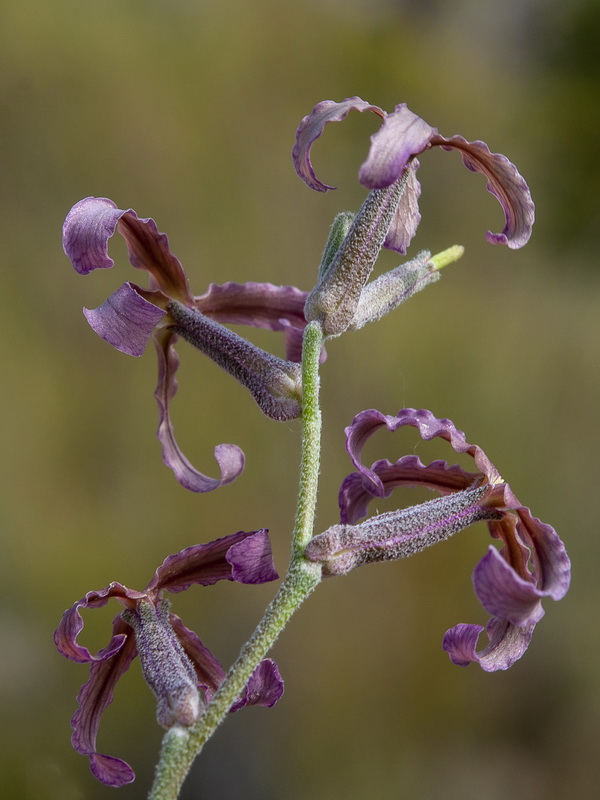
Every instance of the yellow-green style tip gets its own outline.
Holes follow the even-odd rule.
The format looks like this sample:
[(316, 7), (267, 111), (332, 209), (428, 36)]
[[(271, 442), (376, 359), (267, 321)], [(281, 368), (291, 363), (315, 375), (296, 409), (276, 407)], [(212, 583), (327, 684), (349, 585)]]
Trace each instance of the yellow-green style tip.
[(464, 247), (461, 245), (454, 245), (439, 253), (432, 256), (429, 262), (435, 270), (439, 270), (448, 265), (460, 259), (464, 253)]

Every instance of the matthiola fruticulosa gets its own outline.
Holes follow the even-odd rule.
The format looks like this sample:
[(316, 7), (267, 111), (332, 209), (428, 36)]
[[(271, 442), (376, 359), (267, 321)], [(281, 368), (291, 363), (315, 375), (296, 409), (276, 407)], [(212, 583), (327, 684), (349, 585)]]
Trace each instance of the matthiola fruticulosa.
[[(382, 119), (358, 179), (370, 191), (358, 213), (342, 212), (333, 221), (312, 289), (253, 282), (212, 284), (203, 295), (192, 295), (185, 272), (153, 220), (140, 218), (105, 198), (87, 197), (70, 210), (63, 228), (63, 247), (79, 274), (113, 266), (106, 244), (116, 230), (125, 238), (131, 265), (150, 273), (148, 289), (127, 281), (98, 308), (83, 311), (92, 329), (121, 352), (139, 357), (153, 338), (158, 356), (159, 437), (164, 459), (184, 488), (203, 493), (230, 484), (244, 469), (244, 455), (236, 445), (222, 444), (214, 449), (221, 475), (213, 479), (195, 469), (177, 446), (170, 417), (170, 402), (177, 388), (175, 344), (179, 336), (209, 357), (249, 390), (262, 412), (278, 422), (301, 417), (301, 455), (299, 489), (289, 568), (264, 616), (226, 675), (218, 661), (171, 611), (162, 594), (224, 579), (256, 584), (276, 578), (266, 531), (242, 533), (190, 547), (167, 559), (143, 592), (136, 592), (117, 582), (87, 595), (66, 611), (54, 639), (67, 658), (92, 664), (90, 678), (79, 694), (80, 707), (73, 718), (73, 746), (89, 757), (95, 777), (115, 787), (134, 779), (126, 762), (96, 752), (96, 735), (101, 714), (112, 699), (113, 685), (138, 653), (145, 678), (158, 700), (158, 721), (168, 729), (150, 798), (175, 800), (194, 758), (228, 712), (248, 704), (273, 705), (283, 692), (276, 664), (264, 658), (293, 613), (324, 578), (347, 573), (361, 565), (405, 558), (450, 538), (475, 522), (485, 521), (500, 550), (491, 545), (473, 573), (476, 596), (491, 617), (486, 629), (489, 642), (477, 651), (482, 626), (460, 623), (445, 633), (443, 647), (455, 664), (477, 663), (486, 671), (504, 670), (524, 654), (542, 614), (543, 598), (561, 599), (569, 588), (570, 564), (563, 545), (553, 527), (538, 520), (518, 499), (480, 447), (470, 444), (450, 420), (409, 408), (391, 416), (373, 409), (360, 412), (346, 430), (347, 448), (355, 469), (343, 482), (339, 493), (340, 520), (319, 534), (314, 531), (321, 444), (319, 376), (326, 340), (376, 321), (440, 278), (440, 269), (461, 257), (464, 248), (455, 245), (434, 256), (427, 250), (371, 281), (372, 270), (382, 247), (405, 254), (419, 224), (417, 158), (434, 146), (459, 151), (468, 170), (485, 174), (488, 189), (500, 202), (506, 221), (501, 233), (486, 233), (489, 243), (521, 248), (531, 235), (535, 209), (526, 183), (512, 163), (480, 141), (444, 136), (401, 103), (389, 114), (355, 96), (342, 102), (322, 101), (300, 122), (292, 155), (296, 172), (310, 188), (322, 192), (333, 188), (317, 179), (310, 160), (311, 148), (329, 122), (342, 121), (351, 110), (371, 111)], [(423, 439), (444, 438), (457, 453), (471, 455), (477, 468), (472, 472), (440, 460), (425, 464), (415, 455), (363, 465), (362, 445), (379, 427), (394, 432), (405, 425), (415, 427)], [(112, 597), (122, 605), (108, 646), (94, 656), (76, 640), (83, 626), (80, 609), (102, 606)], [(397, 486), (424, 486), (440, 495), (429, 502), (367, 517), (370, 500), (390, 495)], [(268, 353), (226, 327), (234, 322), (285, 333), (286, 359)]]

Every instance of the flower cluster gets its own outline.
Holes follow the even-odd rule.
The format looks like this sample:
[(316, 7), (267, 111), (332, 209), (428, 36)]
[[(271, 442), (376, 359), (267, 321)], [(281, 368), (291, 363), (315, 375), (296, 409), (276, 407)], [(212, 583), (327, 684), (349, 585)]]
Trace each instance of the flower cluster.
[[(257, 584), (275, 580), (278, 576), (273, 564), (268, 533), (265, 529), (253, 532), (239, 532), (207, 544), (192, 546), (166, 559), (143, 591), (136, 591), (114, 582), (104, 589), (89, 592), (65, 612), (55, 635), (55, 644), (62, 654), (73, 661), (92, 664), (89, 678), (78, 695), (79, 707), (72, 719), (74, 749), (89, 757), (91, 770), (97, 779), (111, 786), (120, 786), (134, 780), (134, 772), (128, 764), (120, 759), (97, 752), (96, 739), (101, 716), (113, 698), (114, 686), (135, 657), (139, 654), (145, 679), (157, 697), (157, 719), (163, 727), (189, 726), (197, 719), (204, 705), (223, 681), (225, 673), (218, 660), (196, 635), (171, 610), (162, 592), (179, 593), (194, 584), (211, 585), (220, 580), (230, 580), (248, 584)], [(107, 646), (94, 655), (76, 640), (84, 625), (80, 610), (103, 607), (113, 597), (126, 609), (114, 618), (112, 636)], [(230, 710), (235, 711), (247, 705), (273, 706), (283, 693), (283, 683), (275, 663), (267, 658), (255, 671), (241, 696)]]
[[(445, 633), (443, 645), (453, 662), (463, 666), (475, 661), (486, 671), (506, 669), (522, 656), (530, 642), (535, 624), (544, 616), (541, 602), (546, 596), (558, 601), (568, 591), (570, 580), (570, 563), (563, 544), (553, 528), (533, 516), (528, 508), (522, 505), (482, 449), (467, 442), (464, 434), (448, 419), (435, 417), (430, 411), (407, 408), (392, 417), (372, 409), (358, 414), (346, 431), (347, 449), (356, 471), (347, 476), (341, 486), (339, 497), (341, 521), (313, 539), (306, 549), (308, 559), (323, 562), (325, 575), (343, 574), (360, 565), (410, 556), (451, 536), (476, 521), (486, 520), (491, 536), (503, 542), (500, 551), (492, 545), (474, 570), (473, 580), (475, 592), (483, 606), (493, 616), (486, 627), (489, 643), (480, 653), (476, 648), (482, 626), (461, 623)], [(361, 461), (362, 448), (373, 433), (382, 426), (393, 432), (406, 425), (416, 427), (422, 438), (428, 440), (438, 437), (447, 440), (457, 453), (466, 453), (474, 459), (478, 472), (469, 472), (440, 460), (424, 465), (416, 455), (408, 455), (395, 462), (380, 460), (367, 467)], [(417, 506), (375, 516), (356, 524), (368, 511), (368, 504), (374, 498), (388, 497), (397, 486), (425, 487), (440, 493), (440, 498)]]

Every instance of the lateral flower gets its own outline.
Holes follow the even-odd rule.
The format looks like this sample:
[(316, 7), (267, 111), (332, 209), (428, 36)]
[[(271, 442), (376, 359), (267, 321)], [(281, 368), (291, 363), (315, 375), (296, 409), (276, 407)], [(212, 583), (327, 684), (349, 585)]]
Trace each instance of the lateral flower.
[(316, 176), (310, 158), (311, 146), (322, 135), (326, 123), (343, 121), (351, 110), (371, 111), (383, 119), (382, 127), (372, 136), (368, 157), (359, 170), (359, 182), (371, 190), (380, 190), (391, 186), (404, 176), (406, 183), (401, 200), (386, 236), (385, 247), (404, 253), (415, 233), (420, 220), (418, 205), (420, 186), (416, 178), (417, 156), (434, 146), (439, 146), (446, 150), (458, 150), (466, 167), (472, 171), (483, 173), (487, 179), (487, 189), (500, 201), (505, 217), (505, 226), (501, 233), (486, 233), (486, 239), (493, 244), (503, 244), (513, 248), (523, 247), (530, 237), (534, 218), (534, 206), (527, 184), (516, 168), (504, 155), (492, 153), (483, 141), (470, 142), (461, 136), (444, 137), (404, 104), (399, 104), (390, 114), (358, 97), (352, 97), (341, 102), (325, 101), (317, 104), (309, 115), (303, 119), (297, 131), (293, 160), (297, 173), (310, 188), (323, 192), (335, 188), (320, 181)]
[[(92, 664), (89, 679), (78, 694), (79, 707), (72, 719), (72, 746), (80, 753), (89, 757), (91, 772), (103, 783), (116, 787), (132, 782), (136, 775), (125, 761), (97, 752), (96, 739), (101, 716), (113, 698), (114, 686), (136, 656), (140, 656), (144, 676), (157, 698), (157, 720), (165, 728), (192, 725), (224, 679), (225, 673), (219, 661), (192, 631), (169, 609), (170, 603), (162, 597), (163, 592), (179, 593), (194, 584), (211, 585), (220, 580), (231, 580), (249, 584), (256, 584), (275, 580), (278, 576), (273, 564), (268, 531), (263, 529), (253, 532), (239, 532), (206, 544), (195, 545), (167, 558), (141, 593), (114, 582), (102, 590), (89, 592), (65, 612), (53, 639), (61, 654), (76, 662)], [(126, 609), (114, 618), (112, 636), (108, 645), (94, 655), (76, 640), (84, 625), (80, 609), (103, 607), (110, 598), (114, 598)], [(283, 693), (283, 684), (276, 663), (266, 658), (255, 670), (242, 694), (230, 710), (235, 711), (247, 705), (273, 706)]]
[[(94, 331), (118, 350), (134, 356), (142, 355), (150, 339), (154, 338), (158, 359), (158, 382), (155, 393), (159, 411), (158, 437), (163, 447), (163, 459), (183, 486), (197, 492), (211, 491), (234, 480), (244, 469), (244, 455), (239, 447), (229, 444), (217, 445), (215, 454), (221, 473), (219, 479), (206, 476), (193, 467), (177, 445), (170, 416), (170, 402), (177, 390), (176, 371), (179, 363), (175, 348), (179, 334), (193, 344), (249, 389), (262, 411), (274, 419), (285, 420), (299, 416), (301, 397), (300, 366), (302, 335), (306, 322), (303, 311), (307, 294), (294, 287), (259, 283), (211, 285), (205, 294), (191, 295), (186, 275), (178, 259), (171, 253), (166, 235), (159, 232), (153, 219), (140, 219), (133, 210), (120, 210), (107, 198), (88, 197), (76, 204), (68, 214), (63, 227), (63, 246), (76, 271), (83, 274), (115, 265), (108, 253), (108, 240), (117, 230), (125, 240), (131, 265), (150, 274), (150, 290), (127, 281), (98, 308), (84, 310), (84, 315)], [(287, 360), (277, 358), (225, 327), (223, 323), (242, 324), (284, 332)]]
[[(493, 616), (486, 627), (489, 643), (480, 652), (476, 649), (482, 626), (461, 623), (446, 632), (442, 645), (454, 663), (465, 666), (474, 661), (487, 671), (506, 669), (523, 655), (531, 639), (535, 624), (543, 617), (542, 601), (546, 596), (558, 601), (567, 593), (570, 581), (570, 563), (563, 544), (553, 528), (533, 516), (528, 508), (522, 505), (482, 449), (467, 442), (464, 434), (450, 420), (437, 418), (428, 410), (403, 409), (394, 417), (372, 409), (359, 413), (346, 430), (347, 450), (356, 469), (342, 483), (339, 497), (341, 523), (312, 540), (305, 552), (309, 559), (323, 561), (325, 574), (341, 573), (364, 563), (408, 556), (442, 540), (477, 520), (486, 519), (491, 536), (503, 542), (500, 550), (491, 546), (472, 574), (475, 592), (483, 606)], [(361, 462), (362, 447), (377, 429), (385, 427), (392, 432), (406, 425), (415, 426), (423, 439), (444, 438), (459, 453), (466, 453), (474, 459), (478, 471), (472, 473), (438, 460), (424, 465), (416, 455), (405, 456), (394, 463), (382, 459), (367, 467)], [(442, 497), (421, 505), (373, 517), (360, 524), (355, 524), (368, 513), (368, 504), (375, 497), (387, 497), (397, 486), (421, 486), (438, 492)]]

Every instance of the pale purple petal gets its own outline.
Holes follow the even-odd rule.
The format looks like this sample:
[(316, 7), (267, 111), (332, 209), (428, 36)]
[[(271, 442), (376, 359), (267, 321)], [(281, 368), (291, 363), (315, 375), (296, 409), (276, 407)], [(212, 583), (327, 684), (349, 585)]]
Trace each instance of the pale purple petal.
[(194, 545), (166, 558), (145, 590), (146, 594), (156, 594), (162, 590), (178, 593), (185, 590), (194, 584), (211, 585), (220, 580), (233, 580), (244, 583), (260, 583), (278, 578), (273, 566), (270, 544), (266, 529), (247, 532), (241, 531), (205, 544)]
[(471, 171), (483, 173), (487, 179), (487, 189), (498, 199), (504, 211), (506, 223), (502, 233), (487, 232), (486, 237), (491, 244), (504, 244), (513, 249), (523, 247), (530, 238), (535, 215), (535, 208), (527, 184), (514, 165), (504, 155), (491, 153), (488, 146), (482, 141), (469, 142), (463, 137), (458, 135), (447, 138), (437, 134), (431, 140), (431, 145), (440, 145), (444, 150), (459, 149), (463, 162)]
[(100, 306), (94, 309), (84, 308), (83, 312), (92, 329), (103, 339), (120, 351), (133, 356), (141, 356), (145, 349), (158, 323), (166, 314), (164, 310), (146, 300), (132, 283), (126, 282)]
[(107, 785), (116, 787), (132, 782), (136, 775), (127, 763), (119, 759), (96, 752), (96, 739), (101, 717), (107, 706), (112, 702), (114, 686), (128, 668), (136, 653), (135, 637), (126, 635), (125, 631), (132, 630), (118, 616), (113, 622), (113, 640), (125, 635), (126, 639), (124, 646), (109, 658), (92, 664), (88, 681), (82, 688), (78, 695), (79, 708), (71, 720), (73, 731), (71, 742), (77, 752), (90, 757), (90, 769), (96, 778)]
[(427, 148), (437, 130), (407, 108), (406, 104), (399, 104), (391, 114), (385, 114), (382, 126), (371, 137), (371, 145), (368, 157), (361, 167), (359, 173), (359, 182), (370, 189), (379, 189), (390, 185), (402, 175), (410, 159)]
[(454, 663), (460, 666), (467, 666), (472, 662), (478, 663), (481, 668), (488, 672), (507, 669), (524, 654), (532, 638), (533, 625), (522, 628), (514, 626), (507, 621), (493, 618), (487, 625), (487, 635), (490, 640), (488, 646), (478, 653), (476, 649), (480, 633), (484, 630), (481, 626), (461, 623), (446, 632), (443, 641), (443, 649), (447, 652)]
[(548, 596), (557, 601), (563, 598), (570, 587), (571, 565), (564, 545), (554, 528), (533, 516), (528, 507), (521, 507), (517, 509), (518, 516), (517, 531), (524, 540), (531, 542), (532, 559), (534, 560), (534, 574), (543, 596)]
[(271, 659), (265, 659), (260, 663), (251, 676), (241, 696), (233, 705), (229, 711), (234, 712), (246, 706), (253, 705), (268, 707), (275, 705), (282, 695), (284, 690), (284, 684), (276, 663)]
[(154, 394), (159, 408), (159, 424), (157, 435), (163, 447), (163, 461), (173, 471), (178, 482), (187, 489), (197, 492), (208, 492), (230, 483), (240, 475), (244, 468), (245, 459), (242, 450), (235, 445), (229, 444), (216, 445), (214, 452), (221, 474), (220, 479), (210, 478), (196, 469), (183, 454), (176, 442), (169, 411), (170, 402), (177, 390), (177, 383), (175, 375), (179, 362), (174, 346), (177, 337), (171, 330), (165, 330), (155, 337), (158, 360), (158, 383)]
[(108, 240), (117, 228), (126, 241), (130, 262), (134, 267), (148, 271), (152, 276), (158, 288), (166, 295), (186, 303), (192, 303), (185, 274), (179, 261), (170, 251), (167, 236), (159, 232), (154, 221), (150, 218), (140, 219), (132, 209), (124, 210), (118, 209), (113, 201), (107, 198), (88, 197), (76, 204), (68, 214), (63, 227), (63, 246), (75, 269), (82, 275), (95, 269), (112, 267), (114, 262), (108, 255)]
[(437, 418), (429, 411), (424, 409), (418, 410), (409, 408), (401, 410), (396, 416), (385, 415), (373, 408), (359, 413), (345, 430), (347, 439), (346, 446), (351, 459), (355, 466), (365, 477), (367, 489), (377, 496), (384, 496), (383, 482), (374, 472), (363, 465), (361, 461), (361, 454), (364, 443), (382, 426), (393, 432), (405, 425), (416, 427), (424, 441), (439, 437), (448, 441), (457, 453), (467, 453), (473, 457), (478, 468), (492, 485), (502, 481), (497, 470), (485, 454), (482, 449), (467, 442), (464, 433), (456, 428), (450, 419), (444, 418)]
[(184, 651), (194, 667), (198, 681), (198, 687), (205, 692), (207, 701), (213, 695), (225, 678), (225, 672), (219, 661), (194, 632), (187, 628), (177, 615), (170, 613), (170, 621)]
[(341, 102), (327, 101), (322, 101), (315, 106), (310, 114), (303, 118), (297, 130), (296, 137), (296, 143), (293, 149), (292, 157), (297, 174), (309, 187), (317, 191), (324, 192), (335, 188), (319, 181), (316, 177), (310, 158), (310, 151), (313, 144), (321, 135), (327, 123), (343, 121), (351, 110), (363, 111), (370, 110), (384, 118), (384, 113), (379, 107), (371, 105), (358, 97), (352, 97)]
[(490, 546), (488, 552), (477, 565), (473, 574), (473, 582), (476, 594), (485, 609), (494, 616), (507, 620), (513, 624), (521, 627), (538, 622), (544, 614), (540, 601), (544, 594), (530, 581), (522, 579), (493, 546)]
[(415, 157), (410, 165), (402, 195), (384, 243), (384, 247), (400, 253), (405, 254), (415, 234), (421, 219), (418, 202), (421, 192), (421, 187), (416, 175), (416, 169), (420, 166), (418, 161)]
[(270, 540), (267, 529), (261, 529), (236, 544), (232, 545), (227, 554), (227, 559), (232, 567), (232, 578), (238, 582), (250, 584), (257, 584), (275, 580), (279, 577), (274, 565)]
[[(388, 497), (398, 486), (424, 487), (444, 495), (467, 489), (480, 477), (479, 473), (466, 472), (458, 465), (449, 466), (445, 461), (437, 460), (425, 466), (416, 455), (407, 455), (393, 463), (387, 460), (380, 460), (371, 465), (370, 470), (381, 482), (383, 489), (383, 496)], [(362, 472), (354, 472), (347, 476), (341, 484), (339, 495), (340, 522), (353, 524), (368, 514), (368, 506), (374, 495), (370, 490), (372, 483), (364, 478)]]
[[(81, 663), (85, 663), (106, 660), (123, 648), (128, 634), (122, 631), (113, 637), (107, 646), (94, 655), (85, 647), (78, 644), (77, 637), (85, 625), (79, 609), (103, 607), (112, 598), (120, 600), (122, 604), (131, 607), (139, 598), (144, 597), (144, 593), (131, 590), (119, 583), (115, 582), (101, 590), (88, 592), (85, 597), (78, 601), (70, 608), (66, 610), (54, 635), (54, 641), (60, 653), (71, 660)], [(127, 631), (132, 632), (128, 626)]]

